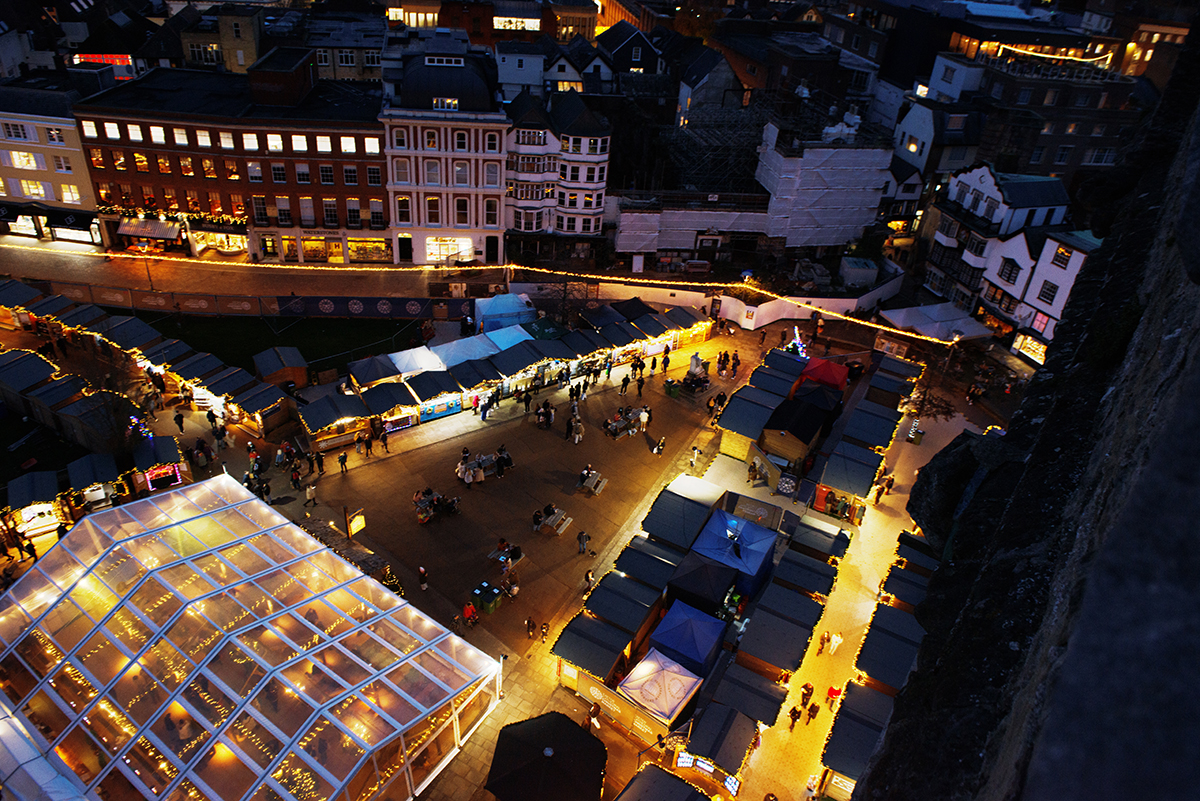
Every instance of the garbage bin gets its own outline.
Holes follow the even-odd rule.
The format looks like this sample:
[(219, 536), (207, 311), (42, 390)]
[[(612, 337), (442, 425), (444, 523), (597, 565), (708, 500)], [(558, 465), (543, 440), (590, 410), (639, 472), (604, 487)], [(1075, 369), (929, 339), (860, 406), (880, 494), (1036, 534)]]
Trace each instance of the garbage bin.
[(485, 592), (482, 587), (478, 587), (471, 591), (471, 602), (477, 611), (478, 612), (484, 611), (485, 596)]
[(494, 613), (499, 607), (502, 598), (501, 591), (496, 587), (491, 587), (488, 591), (484, 593), (484, 602), (483, 611), (488, 614)]
[(667, 386), (667, 393), (669, 397), (678, 399), (680, 395), (680, 384), (677, 382), (673, 382)]
[(920, 445), (925, 434), (924, 430), (917, 430), (912, 434), (911, 441), (914, 445)]

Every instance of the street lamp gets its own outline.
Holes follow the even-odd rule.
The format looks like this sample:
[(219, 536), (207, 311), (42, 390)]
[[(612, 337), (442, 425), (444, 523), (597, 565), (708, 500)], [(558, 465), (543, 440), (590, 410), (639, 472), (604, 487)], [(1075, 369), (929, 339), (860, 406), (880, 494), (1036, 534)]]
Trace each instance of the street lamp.
[(155, 291), (153, 284), (151, 271), (149, 266), (147, 253), (148, 253), (149, 244), (148, 241), (140, 244), (139, 246), (142, 253), (144, 263), (151, 292)]

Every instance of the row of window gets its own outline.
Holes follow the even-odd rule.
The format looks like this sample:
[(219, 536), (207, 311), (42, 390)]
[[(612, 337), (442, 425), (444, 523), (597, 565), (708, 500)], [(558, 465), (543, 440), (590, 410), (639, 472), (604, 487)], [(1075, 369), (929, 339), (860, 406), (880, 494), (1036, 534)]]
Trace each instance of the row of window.
[[(436, 186), (442, 185), (442, 165), (440, 160), (428, 159), (423, 162), (423, 185)], [(466, 161), (454, 161), (452, 167), (452, 186), (472, 186), (471, 163)], [(393, 159), (394, 183), (405, 184), (415, 183), (410, 170), (410, 161), (405, 158)], [(484, 163), (483, 176), (483, 187), (500, 187), (500, 164), (496, 162)]]
[[(435, 128), (423, 128), (418, 138), (409, 128), (397, 127), (392, 129), (391, 137), (393, 149), (453, 150), (459, 152), (468, 152), (471, 148), (469, 132), (462, 130), (452, 131), (443, 146), (443, 130)], [(486, 132), (483, 140), (485, 153), (498, 153), (500, 149), (500, 134), (495, 132)], [(452, 100), (452, 98), (436, 98), (435, 100)]]
[[(1061, 133), (1065, 135), (1082, 135), (1090, 133), (1091, 136), (1104, 136), (1106, 132), (1106, 125), (1102, 124), (1095, 124), (1088, 128), (1086, 123), (1067, 122), (1064, 126)], [(1056, 131), (1056, 123), (1053, 121), (1046, 121), (1041, 130), (1042, 134), (1053, 135)]]
[[(297, 224), (291, 205), (291, 198), (287, 196), (278, 196), (272, 199), (262, 196), (253, 196), (251, 200), (252, 222), (258, 226), (271, 226), (289, 227)], [(365, 211), (359, 198), (348, 198), (344, 200), (345, 206), (345, 228), (360, 228), (366, 225), (376, 229), (388, 227), (384, 212), (384, 201), (380, 199), (369, 199)], [(339, 201), (335, 198), (322, 198), (321, 203), (321, 224), (329, 229), (341, 227), (341, 218), (339, 214)], [(299, 223), (303, 228), (316, 225), (316, 208), (313, 197), (300, 197), (298, 206)]]
[[(359, 152), (359, 137), (353, 135), (335, 136), (325, 135), (313, 135), (312, 140), (316, 152), (333, 154), (335, 139), (338, 147), (337, 152), (348, 155)], [(151, 125), (144, 128), (141, 124), (126, 123), (124, 135), (130, 143), (150, 142), (156, 144), (167, 144), (167, 131), (163, 126)], [(172, 128), (171, 139), (176, 146), (189, 147), (194, 134), (195, 146), (205, 148), (214, 147), (213, 132), (199, 128), (191, 132), (185, 128)], [(233, 150), (238, 148), (238, 134), (226, 131), (217, 131), (215, 140), (221, 149)], [(306, 134), (289, 134), (291, 153), (309, 152), (310, 135)], [(285, 134), (265, 134), (266, 152), (284, 153)], [(258, 133), (244, 132), (240, 134), (242, 149), (248, 152), (257, 152), (260, 148), (260, 137)], [(114, 122), (104, 122), (103, 127), (106, 140), (120, 141), (123, 136), (121, 124)], [(380, 137), (362, 136), (362, 152), (368, 154), (380, 154)], [(81, 127), (85, 138), (93, 139), (99, 138), (99, 129), (96, 121), (82, 120)]]
[[(998, 287), (989, 284), (984, 295), (985, 299), (994, 304), (1003, 312), (1010, 313), (1014, 311), (1019, 301), (1013, 296), (1009, 295)], [(1038, 300), (1049, 304), (1053, 303), (1060, 288), (1059, 284), (1049, 281), (1044, 281), (1037, 296)]]
[[(340, 49), (336, 53), (337, 65), (343, 67), (356, 67), (356, 50)], [(363, 66), (372, 67), (381, 66), (381, 52), (377, 50), (365, 50), (363, 54)], [(316, 54), (318, 66), (330, 66), (333, 62), (332, 51), (325, 49), (317, 49)]]
[[(132, 165), (136, 172), (150, 173), (152, 164), (158, 174), (170, 175), (176, 167), (182, 176), (193, 177), (197, 175), (197, 165), (203, 178), (241, 181), (241, 162), (235, 159), (220, 159), (220, 170), (216, 159), (208, 158), (177, 157), (173, 163), (169, 155), (133, 152), (131, 162), (124, 151), (112, 150), (109, 154), (110, 160), (106, 162), (102, 148), (90, 148), (89, 153), (92, 168), (99, 170), (106, 169), (109, 162), (115, 171), (126, 171)], [(249, 161), (245, 163), (247, 181), (253, 183), (264, 182), (263, 162)], [(287, 164), (272, 163), (266, 166), (272, 183), (286, 183), (288, 179)], [(347, 186), (359, 185), (360, 174), (358, 166), (344, 165), (340, 168), (342, 183)], [(334, 165), (318, 164), (318, 180), (323, 185), (335, 185), (337, 172)], [(301, 184), (313, 183), (309, 164), (294, 163), (295, 181)], [(368, 165), (365, 169), (366, 186), (382, 186), (382, 168)]]
[(64, 173), (73, 173), (70, 157), (65, 156), (53, 155), (48, 163), (44, 154), (21, 151), (10, 151), (0, 150), (0, 166), (31, 171), (44, 171), (48, 169), (48, 164), (52, 164), (55, 172)]
[[(451, 224), (457, 227), (468, 227), (472, 226), (470, 198), (454, 198), (453, 211), (453, 223), (443, 223), (442, 197), (430, 195), (424, 198), (424, 219), (418, 219), (416, 215), (416, 204), (411, 196), (397, 196), (396, 201), (396, 223), (403, 226), (418, 225), (433, 227), (439, 227), (445, 224)], [(487, 198), (484, 202), (483, 227), (499, 227), (500, 204), (497, 199)]]
[[(602, 224), (600, 218), (586, 217), (577, 217), (568, 215), (554, 214), (554, 230), (569, 233), (600, 233)], [(543, 230), (543, 220), (548, 225), (551, 217), (551, 212), (514, 210), (513, 230), (535, 232)]]
[[(1116, 150), (1112, 148), (1089, 148), (1085, 150), (1082, 163), (1086, 166), (1105, 166), (1114, 164), (1116, 160)], [(1062, 145), (1056, 148), (1053, 161), (1053, 165), (1066, 165), (1070, 160), (1075, 146)], [(1029, 163), (1033, 165), (1039, 165), (1044, 161), (1046, 148), (1042, 146), (1036, 146), (1031, 152)]]
[(36, 200), (58, 200), (64, 203), (73, 204), (82, 204), (81, 195), (77, 185), (65, 184), (59, 184), (60, 193), (58, 197), (55, 196), (55, 185), (49, 182), (10, 178), (0, 180), (0, 197), (16, 196)]
[(558, 206), (564, 208), (582, 208), (586, 209), (603, 207), (603, 193), (580, 193), (558, 190)]
[[(960, 182), (956, 190), (955, 201), (973, 214), (981, 215), (988, 220), (992, 220), (999, 207), (999, 201), (991, 197), (987, 197), (977, 189), (971, 189), (964, 183)], [(981, 203), (984, 207), (980, 213)]]
[(560, 141), (560, 148), (562, 152), (567, 153), (596, 155), (609, 153), (609, 137), (604, 138), (563, 136)]
[[(29, 124), (4, 122), (0, 127), (5, 139), (35, 143), (39, 142), (37, 127)], [(44, 143), (61, 145), (66, 143), (63, 129), (56, 127), (43, 127)]]
[[(245, 215), (244, 197), (240, 194), (232, 193), (225, 196), (215, 190), (202, 193), (197, 190), (186, 189), (181, 198), (174, 187), (159, 187), (140, 185), (136, 189), (132, 184), (99, 182), (96, 186), (100, 202), (109, 204), (167, 211), (208, 212), (214, 214), (228, 213), (237, 216)], [(207, 202), (207, 208), (202, 204), (202, 200)], [(224, 203), (224, 197), (228, 197), (228, 203)]]
[(581, 167), (576, 165), (560, 164), (559, 168), (560, 180), (576, 183), (582, 181), (589, 183), (603, 183), (606, 179), (606, 165)]

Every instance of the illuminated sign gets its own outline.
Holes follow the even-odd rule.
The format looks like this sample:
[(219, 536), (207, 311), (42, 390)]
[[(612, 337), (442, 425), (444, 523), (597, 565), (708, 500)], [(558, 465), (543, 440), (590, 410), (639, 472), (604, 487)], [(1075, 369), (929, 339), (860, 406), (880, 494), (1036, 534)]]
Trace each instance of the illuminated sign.
[(676, 757), (676, 768), (683, 768), (692, 767), (695, 761), (695, 757), (685, 751), (678, 751)]
[(511, 17), (494, 17), (494, 29), (505, 30), (517, 30), (540, 31), (540, 19), (515, 18)]
[(731, 794), (735, 795), (739, 792), (740, 786), (740, 782), (735, 776), (727, 776), (724, 783), (725, 787), (729, 790)]
[(351, 515), (348, 522), (348, 533), (351, 538), (365, 528), (365, 516), (362, 509), (361, 509)]
[(695, 757), (694, 766), (698, 769), (709, 774), (713, 773), (715, 767), (713, 763), (708, 760), (699, 757)]

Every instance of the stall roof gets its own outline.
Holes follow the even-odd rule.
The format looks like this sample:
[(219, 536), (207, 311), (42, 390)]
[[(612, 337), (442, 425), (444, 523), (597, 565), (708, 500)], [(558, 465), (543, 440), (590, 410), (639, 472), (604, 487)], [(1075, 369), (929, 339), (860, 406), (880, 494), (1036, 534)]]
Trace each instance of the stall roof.
[(399, 374), (406, 377), (411, 374), (426, 371), (446, 370), (446, 366), (442, 361), (429, 347), (424, 345), (389, 354), (388, 357)]
[(684, 551), (691, 547), (709, 516), (712, 507), (678, 495), (669, 489), (664, 489), (657, 497), (640, 526), (650, 537), (667, 543)]
[(783, 402), (784, 397), (745, 385), (733, 395), (718, 418), (717, 423), (720, 427), (747, 437), (753, 440), (757, 440), (775, 409)]
[(336, 391), (298, 408), (298, 413), (306, 429), (311, 433), (316, 433), (343, 420), (352, 420), (370, 417), (370, 411), (357, 395), (345, 395)]
[(678, 327), (661, 315), (655, 314), (647, 314), (633, 320), (632, 324), (645, 335), (650, 338), (654, 338), (662, 336), (672, 330), (677, 330)]
[(527, 342), (520, 342), (488, 358), (495, 368), (504, 376), (509, 377), (518, 375), (532, 366), (544, 360), (543, 356)]
[(790, 400), (784, 399), (764, 424), (764, 430), (775, 431), (786, 431), (804, 443), (811, 443), (825, 424), (829, 416), (829, 412), (805, 401)]
[(789, 532), (793, 544), (803, 546), (826, 555), (840, 558), (844, 556), (849, 544), (849, 537), (841, 531), (835, 534), (798, 522), (790, 531), (785, 521), (784, 530)]
[(448, 368), (467, 361), (484, 359), (501, 351), (490, 338), (481, 334), (434, 346), (430, 349)]
[(781, 671), (793, 672), (798, 669), (811, 639), (812, 629), (788, 620), (760, 607), (751, 614), (738, 645), (739, 651), (764, 662)]
[(29, 399), (38, 401), (51, 409), (83, 392), (89, 385), (79, 376), (72, 374), (59, 376), (48, 383), (25, 393)]
[(51, 377), (58, 370), (57, 366), (39, 354), (27, 351), (11, 350), (0, 354), (0, 383), (19, 394)]
[(580, 313), (582, 318), (598, 330), (606, 326), (620, 322), (625, 321), (624, 317), (609, 305), (601, 305), (593, 309), (583, 309)]
[(657, 310), (639, 297), (636, 296), (629, 299), (610, 303), (609, 306), (627, 321), (633, 322), (638, 318), (643, 316), (656, 314)]
[(695, 717), (688, 741), (687, 751), (698, 756), (707, 757), (728, 774), (735, 775), (739, 772), (750, 747), (759, 732), (755, 721), (737, 710), (720, 703), (712, 702)]
[(923, 364), (903, 359), (890, 355), (885, 354), (880, 363), (878, 370), (904, 378), (916, 379), (921, 375), (925, 368)]
[(221, 370), (227, 366), (212, 354), (205, 352), (201, 352), (171, 366), (169, 370), (182, 379), (189, 381), (200, 380)]
[(584, 606), (589, 612), (611, 624), (628, 632), (631, 636), (636, 634), (645, 621), (651, 607), (661, 596), (660, 592), (616, 571), (609, 571), (589, 594)]
[(253, 360), (256, 372), (260, 378), (264, 378), (283, 369), (290, 368), (307, 368), (308, 364), (297, 347), (273, 347), (254, 355)]
[(371, 415), (383, 415), (399, 407), (417, 407), (418, 402), (407, 385), (403, 383), (388, 382), (372, 387), (362, 393), (361, 399)]
[(56, 319), (63, 325), (71, 327), (81, 327), (108, 314), (102, 308), (92, 304), (84, 304), (55, 315)]
[(560, 340), (554, 339), (549, 340), (541, 339), (534, 339), (530, 344), (543, 358), (561, 361), (573, 361), (576, 357), (576, 352)]
[(802, 400), (823, 409), (830, 411), (836, 410), (843, 400), (842, 393), (829, 387), (810, 380), (804, 379), (795, 389), (793, 397), (796, 400)]
[[(741, 575), (755, 579), (763, 574), (771, 565), (777, 533), (754, 523), (734, 516), (718, 508), (712, 515), (695, 540), (692, 550), (717, 562), (736, 568)], [(754, 589), (754, 582), (739, 581), (737, 586), (746, 593)]]
[(30, 304), (24, 306), (29, 313), (39, 317), (45, 317), (54, 315), (68, 308), (73, 305), (74, 301), (61, 295), (55, 294), (42, 299)]
[(485, 333), (484, 336), (488, 337), (502, 352), (507, 349), (519, 343), (532, 340), (534, 338), (520, 325), (514, 325)]
[(909, 563), (917, 565), (932, 571), (937, 569), (941, 562), (936, 558), (908, 545), (901, 541), (897, 552), (898, 557), (906, 559)]
[(885, 373), (877, 372), (871, 377), (870, 387), (901, 396), (906, 396), (912, 393), (914, 385), (912, 380), (892, 376)]
[(862, 463), (877, 470), (882, 465), (883, 456), (872, 450), (846, 441), (839, 441), (831, 452)]
[(638, 771), (614, 801), (709, 801), (709, 797), (682, 779), (656, 765), (650, 764)]
[(629, 323), (622, 321), (615, 323), (610, 323), (599, 330), (600, 334), (611, 343), (611, 347), (618, 348), (627, 346), (647, 338)]
[[(876, 611), (875, 619), (867, 632), (857, 659), (856, 667), (870, 677), (898, 690), (903, 687), (914, 666), (924, 632), (911, 614), (889, 606), (879, 605)], [(905, 629), (907, 634), (894, 631), (892, 627)], [(904, 616), (908, 621), (899, 620), (897, 616)]]
[(614, 566), (616, 570), (659, 591), (666, 587), (679, 562), (684, 558), (684, 553), (640, 536), (634, 536), (626, 547), (619, 554)]
[(833, 586), (837, 571), (832, 565), (790, 549), (785, 552), (775, 571), (775, 579), (817, 594), (828, 596)]
[(806, 378), (841, 391), (845, 389), (848, 383), (849, 370), (845, 365), (819, 358), (810, 358), (802, 374)]
[(780, 370), (765, 366), (760, 366), (750, 376), (749, 385), (780, 396), (788, 396), (795, 385), (797, 378)]
[(740, 665), (730, 664), (717, 687), (713, 700), (738, 710), (753, 719), (772, 726), (775, 722), (787, 694), (786, 688)]
[(251, 414), (260, 414), (287, 400), (287, 396), (275, 385), (256, 381), (248, 388), (244, 389), (232, 398), (232, 402), (244, 411)]
[(32, 471), (20, 475), (7, 483), (8, 507), (13, 510), (19, 510), (35, 503), (48, 503), (54, 501), (59, 493), (58, 475), (56, 471)]
[(88, 454), (67, 464), (68, 481), (72, 490), (81, 491), (95, 484), (116, 481), (120, 475), (114, 457), (110, 454)]
[(500, 382), (503, 377), (491, 362), (485, 358), (465, 361), (450, 367), (448, 371), (458, 384), (465, 390), (471, 390), (491, 382)]
[(231, 367), (219, 373), (204, 380), (204, 385), (208, 391), (214, 395), (232, 397), (239, 394), (254, 385), (259, 383), (255, 377), (243, 369)]
[(598, 352), (611, 349), (612, 345), (595, 330), (585, 328), (570, 331), (563, 335), (561, 342), (572, 350), (579, 357), (585, 357)]
[(786, 374), (801, 377), (808, 362), (808, 358), (776, 348), (771, 350), (763, 361), (765, 365)]
[(904, 414), (894, 408), (873, 402), (863, 398), (855, 406), (855, 411), (862, 411), (897, 423), (903, 418)]
[(711, 508), (724, 496), (726, 492), (724, 488), (700, 478), (685, 474), (681, 474), (671, 481), (665, 488), (671, 492), (682, 497), (705, 505)]
[(151, 346), (141, 352), (142, 358), (150, 363), (159, 367), (165, 367), (192, 355), (196, 352), (188, 344), (177, 339), (169, 339)]
[(409, 377), (405, 381), (414, 396), (421, 402), (429, 402), (444, 395), (461, 393), (462, 389), (448, 371), (428, 371)]
[(770, 583), (759, 599), (758, 608), (768, 610), (780, 617), (787, 619), (803, 627), (811, 629), (815, 627), (824, 609), (820, 603), (805, 595), (776, 583)]
[(621, 654), (630, 641), (630, 634), (607, 623), (580, 613), (568, 623), (553, 646), (552, 653), (579, 668), (603, 680), (612, 669)]
[(475, 309), (483, 331), (489, 332), (501, 327), (506, 323), (523, 323), (536, 319), (536, 310), (527, 294), (516, 294), (508, 293), (486, 298), (478, 298), (475, 302)]
[(88, 329), (103, 336), (124, 350), (133, 350), (152, 343), (156, 343), (163, 338), (161, 333), (140, 319), (130, 316), (113, 316), (105, 319), (100, 319), (88, 325)]
[(906, 603), (915, 606), (921, 603), (927, 595), (928, 589), (928, 578), (913, 571), (902, 569), (898, 566), (893, 566), (883, 587), (883, 591)]
[(59, 415), (73, 417), (104, 435), (118, 435), (122, 432), (117, 429), (118, 421), (126, 415), (133, 415), (137, 411), (132, 402), (122, 395), (103, 390), (90, 395), (85, 395), (57, 409)]
[(8, 308), (23, 307), (27, 304), (41, 297), (43, 293), (17, 280), (9, 279), (0, 282), (0, 305)]
[(724, 641), (726, 623), (677, 599), (650, 635), (650, 645), (664, 655), (698, 676), (704, 676), (713, 665)]
[(845, 692), (822, 756), (822, 764), (854, 781), (860, 779), (886, 727), (892, 711), (893, 699), (882, 692), (850, 682), (846, 687)]
[(735, 581), (737, 576), (737, 569), (720, 563), (690, 550), (671, 575), (667, 585), (669, 595), (678, 601), (685, 601), (693, 607), (713, 613), (719, 611)]
[(534, 340), (555, 340), (560, 338), (567, 333), (567, 329), (557, 323), (549, 317), (544, 317), (531, 321), (521, 323), (522, 327), (532, 336)]
[(822, 474), (821, 483), (839, 490), (861, 498), (866, 498), (875, 480), (878, 469), (836, 453), (829, 456)]
[(873, 414), (861, 408), (857, 408), (849, 417), (842, 435), (848, 439), (862, 443), (867, 446), (884, 448), (890, 445), (898, 426), (897, 422)]
[(618, 691), (660, 721), (670, 726), (700, 687), (701, 679), (689, 670), (652, 647), (619, 684)]
[(678, 325), (682, 328), (690, 328), (698, 323), (711, 322), (709, 315), (703, 310), (695, 307), (681, 306), (673, 306), (664, 313), (667, 318)]
[(158, 465), (173, 464), (180, 462), (180, 452), (178, 443), (174, 437), (168, 436), (154, 436), (140, 440), (135, 446), (133, 452), (134, 461), (137, 468), (144, 471)]
[(949, 342), (955, 339), (963, 340), (982, 339), (993, 336), (991, 329), (971, 317), (969, 312), (960, 309), (952, 302), (948, 302), (927, 306), (882, 310), (879, 315), (896, 328), (913, 330), (923, 335), (933, 337)]
[(394, 379), (398, 379), (402, 372), (396, 368), (390, 357), (386, 355), (377, 355), (349, 363), (348, 372), (357, 385), (367, 387)]

